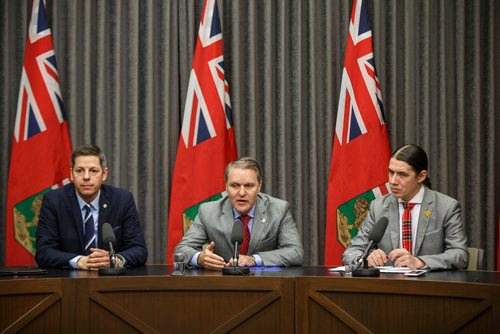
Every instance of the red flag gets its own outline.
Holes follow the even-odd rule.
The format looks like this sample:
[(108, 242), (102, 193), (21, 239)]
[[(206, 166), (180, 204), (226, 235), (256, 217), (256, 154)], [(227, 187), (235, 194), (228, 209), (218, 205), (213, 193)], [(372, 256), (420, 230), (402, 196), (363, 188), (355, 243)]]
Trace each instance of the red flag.
[(220, 198), (225, 186), (223, 175), (225, 166), (230, 162), (236, 159), (237, 155), (228, 85), (225, 79), (222, 37), (217, 4), (216, 0), (206, 0), (201, 19), (187, 94), (182, 126), (174, 171), (171, 195), (168, 229), (168, 239), (167, 262), (172, 263), (171, 254), (196, 216), (199, 205), (203, 202)]
[(38, 221), (38, 215), (42, 199), (44, 193), (69, 182), (71, 147), (68, 124), (64, 113), (51, 33), (48, 23), (44, 1), (34, 0), (28, 31), (26, 45), (12, 146), (8, 184), (6, 232), (6, 265), (28, 265), (34, 263), (35, 243), (35, 233)]
[(368, 213), (369, 204), (374, 198), (388, 193), (388, 164), (390, 156), (390, 146), (384, 116), (379, 82), (376, 75), (372, 44), (372, 35), (366, 3), (361, 0), (354, 0), (346, 49), (332, 155), (329, 178), (325, 248), (325, 265), (341, 264), (341, 254), (357, 233), (357, 229)]

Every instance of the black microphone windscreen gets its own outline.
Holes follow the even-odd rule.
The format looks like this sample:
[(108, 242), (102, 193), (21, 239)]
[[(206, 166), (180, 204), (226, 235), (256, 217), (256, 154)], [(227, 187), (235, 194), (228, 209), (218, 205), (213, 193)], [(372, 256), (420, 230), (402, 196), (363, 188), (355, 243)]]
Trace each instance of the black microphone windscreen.
[(241, 220), (238, 219), (234, 221), (233, 227), (231, 235), (231, 243), (233, 244), (237, 241), (240, 245), (243, 241), (243, 224)]
[(116, 240), (115, 235), (111, 226), (109, 223), (104, 223), (102, 227), (102, 238), (104, 243), (107, 244), (110, 242), (114, 245), (116, 242)]
[(378, 221), (374, 226), (373, 228), (369, 234), (368, 239), (377, 243), (381, 240), (387, 228), (388, 223), (388, 219), (387, 217), (383, 217), (378, 220)]

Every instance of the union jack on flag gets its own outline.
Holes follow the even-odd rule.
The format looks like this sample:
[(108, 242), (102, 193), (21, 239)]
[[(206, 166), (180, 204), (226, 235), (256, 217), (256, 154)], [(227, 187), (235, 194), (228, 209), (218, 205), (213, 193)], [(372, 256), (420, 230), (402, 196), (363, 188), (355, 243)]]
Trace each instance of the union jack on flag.
[(232, 126), (232, 112), (230, 100), (228, 83), (225, 79), (222, 42), (222, 36), (216, 0), (211, 0), (206, 3), (200, 23), (197, 45), (193, 59), (193, 67), (191, 72), (187, 94), (181, 133), (185, 146), (194, 146), (217, 135), (214, 114), (223, 111), (225, 115), (225, 124), (224, 131)]
[[(228, 84), (225, 78), (222, 31), (219, 19), (217, 0), (205, 0), (194, 53), (182, 124), (173, 176), (168, 225), (168, 240), (167, 253), (172, 254), (183, 235), (189, 228), (197, 215), (199, 206), (204, 202), (216, 200), (222, 197), (225, 190), (224, 171), (227, 164), (237, 158), (237, 152)], [(171, 263), (172, 259), (170, 255), (167, 260)]]
[(7, 195), (6, 234), (5, 242), (6, 248), (5, 265), (26, 265), (33, 264), (36, 250), (36, 231), (38, 224), (38, 215), (44, 194), (69, 182), (71, 146), (68, 124), (65, 117), (51, 33), (44, 2), (40, 0), (33, 0), (30, 20), (27, 35), (23, 69), (21, 75), (20, 86), (11, 153)]
[(54, 51), (51, 32), (48, 24), (43, 1), (39, 1), (33, 5), (30, 26), (28, 30), (24, 64), (21, 79), (21, 84), (15, 123), (14, 135), (16, 142), (25, 141), (37, 134), (46, 130), (51, 122), (58, 122), (53, 124), (60, 124), (66, 119), (64, 112)]
[(390, 148), (386, 124), (384, 120), (380, 84), (376, 75), (372, 42), (372, 34), (366, 1), (360, 0), (353, 0), (353, 4), (345, 53), (344, 66), (336, 122), (328, 189), (326, 233), (325, 248), (325, 264), (339, 264), (344, 250), (357, 234), (358, 228), (368, 213), (369, 203), (376, 198), (388, 193), (387, 183), (388, 179), (387, 171), (390, 153)]
[(353, 17), (351, 17), (343, 71), (336, 126), (336, 135), (341, 145), (349, 142), (361, 135), (366, 134), (368, 130), (366, 126), (370, 113), (376, 113), (380, 125), (384, 125), (383, 109), (380, 84), (376, 75), (374, 58), (372, 48), (372, 33), (368, 16), (367, 8), (361, 0), (354, 3), (353, 13)]

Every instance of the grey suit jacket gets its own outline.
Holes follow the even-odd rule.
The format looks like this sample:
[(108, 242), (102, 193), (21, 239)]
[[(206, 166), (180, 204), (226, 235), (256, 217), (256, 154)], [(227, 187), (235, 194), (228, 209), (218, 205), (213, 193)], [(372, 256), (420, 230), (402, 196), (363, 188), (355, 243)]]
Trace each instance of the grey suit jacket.
[[(418, 224), (414, 250), (414, 255), (420, 258), (431, 270), (440, 269), (466, 268), (468, 264), (467, 238), (465, 234), (460, 205), (455, 199), (425, 187)], [(392, 250), (400, 247), (399, 243), (400, 237), (399, 214), (398, 200), (390, 194), (371, 202), (368, 215), (362, 224), (357, 235), (352, 241), (351, 245), (346, 249), (343, 255), (343, 264), (349, 265), (356, 257), (361, 255), (363, 251), (369, 243), (368, 236), (374, 225), (381, 217), (387, 217), (389, 223), (386, 231), (377, 247), (387, 254)]]
[[(303, 261), (303, 249), (301, 240), (287, 202), (262, 193), (258, 193), (249, 247), (247, 255), (252, 255), (258, 253), (261, 257), (265, 266), (282, 266), (301, 265)], [(234, 220), (232, 206), (228, 197), (224, 196), (221, 200), (205, 203), (200, 206), (198, 214), (190, 228), (174, 251), (186, 253), (186, 262), (188, 262), (196, 252), (201, 251), (204, 244), (214, 241), (215, 245), (214, 252), (228, 262), (233, 255), (234, 246), (231, 242), (231, 236)]]

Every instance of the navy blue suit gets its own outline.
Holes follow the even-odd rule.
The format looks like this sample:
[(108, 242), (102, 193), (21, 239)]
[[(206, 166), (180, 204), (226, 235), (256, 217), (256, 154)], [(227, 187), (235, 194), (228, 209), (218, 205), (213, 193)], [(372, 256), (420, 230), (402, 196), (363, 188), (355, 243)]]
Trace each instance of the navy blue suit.
[[(78, 202), (74, 185), (71, 183), (61, 188), (48, 192), (44, 196), (40, 212), (38, 225), (36, 233), (36, 251), (35, 260), (40, 267), (69, 267), (69, 261), (76, 256), (84, 254), (84, 238), (82, 214)], [(103, 245), (101, 231), (102, 225), (107, 222), (111, 225), (116, 237), (115, 252), (126, 258), (126, 266), (133, 266), (143, 265), (147, 258), (147, 249), (133, 196), (129, 191), (102, 184), (99, 201), (98, 236), (98, 248), (109, 250), (107, 245)]]

